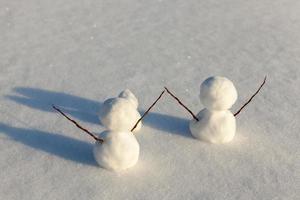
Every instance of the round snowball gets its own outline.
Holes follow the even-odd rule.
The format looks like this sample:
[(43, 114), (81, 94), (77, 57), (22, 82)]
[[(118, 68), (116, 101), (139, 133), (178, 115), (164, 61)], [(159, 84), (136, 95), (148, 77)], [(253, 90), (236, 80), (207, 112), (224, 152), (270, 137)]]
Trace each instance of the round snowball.
[[(99, 118), (103, 126), (104, 125), (108, 130), (125, 131), (130, 131), (141, 116), (137, 109), (136, 108), (132, 103), (132, 102), (124, 98), (112, 98), (114, 99), (109, 99), (104, 102), (99, 111)], [(140, 122), (137, 126), (134, 131), (138, 131), (141, 129), (142, 123)]]
[(235, 87), (233, 83), (228, 79), (224, 77), (216, 76), (214, 76), (207, 79), (201, 84), (200, 89), (200, 99), (202, 103), (207, 109), (216, 110), (225, 110), (230, 108), (234, 104), (237, 99), (237, 92)]
[(236, 120), (232, 113), (228, 110), (222, 111), (211, 111), (207, 109), (203, 109), (198, 113), (197, 117), (199, 121), (194, 120), (194, 119), (190, 121), (189, 127), (192, 134), (195, 138), (211, 143), (225, 143), (231, 141), (234, 137), (236, 130)]
[(139, 145), (135, 137), (132, 132), (126, 131), (105, 131), (100, 134), (100, 137), (104, 139), (103, 143), (96, 142), (94, 146), (93, 152), (95, 159), (100, 166), (106, 169), (115, 171), (119, 171), (127, 169), (133, 166), (137, 163), (139, 156)]

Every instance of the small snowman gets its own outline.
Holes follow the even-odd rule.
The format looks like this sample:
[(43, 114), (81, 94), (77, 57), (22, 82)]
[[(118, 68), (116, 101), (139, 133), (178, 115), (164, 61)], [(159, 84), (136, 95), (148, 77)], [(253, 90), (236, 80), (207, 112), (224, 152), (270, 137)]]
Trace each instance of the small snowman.
[[(118, 111), (122, 116), (122, 117), (126, 118), (125, 111), (132, 112), (134, 110), (126, 110), (125, 104), (128, 106), (133, 106), (130, 108), (137, 108), (137, 100), (134, 96), (129, 90), (125, 90), (119, 95), (120, 99), (123, 98), (127, 101), (120, 100), (122, 106), (114, 108), (113, 104), (107, 103), (106, 104), (111, 109), (107, 109), (111, 112), (106, 111), (107, 115), (103, 115), (105, 120), (103, 121), (107, 122), (106, 119), (112, 117), (116, 117), (120, 122), (121, 127), (117, 127), (118, 124), (108, 123), (109, 125), (113, 124), (113, 130), (109, 129), (100, 133), (98, 137), (92, 133), (88, 130), (80, 125), (74, 120), (69, 117), (59, 109), (53, 105), (52, 107), (70, 121), (93, 138), (95, 142), (93, 149), (93, 154), (96, 161), (100, 166), (106, 169), (114, 171), (119, 171), (127, 169), (134, 166), (138, 162), (140, 147), (138, 142), (136, 138), (133, 133), (135, 129), (140, 128), (141, 121), (152, 108), (158, 101), (162, 96), (165, 91), (164, 90), (156, 100), (148, 109), (143, 115), (143, 116), (136, 119), (136, 117), (130, 119), (135, 121), (131, 123), (118, 117)], [(121, 108), (125, 109), (124, 112)], [(130, 123), (131, 127), (128, 127)], [(113, 122), (114, 118), (111, 119)]]
[[(132, 128), (134, 124), (141, 116), (139, 112), (138, 111), (138, 101), (134, 94), (128, 89), (126, 89), (120, 93), (118, 97), (107, 99), (103, 104), (99, 111), (99, 119), (104, 126), (109, 130), (120, 131), (130, 131)], [(140, 130), (142, 126), (142, 122), (139, 122), (135, 129), (135, 131), (139, 131)]]
[(236, 122), (235, 118), (253, 99), (260, 91), (265, 84), (267, 77), (265, 77), (262, 83), (255, 93), (254, 93), (238, 111), (233, 114), (229, 111), (232, 105), (236, 102), (237, 98), (237, 92), (235, 87), (232, 82), (228, 78), (218, 76), (214, 76), (207, 79), (201, 84), (200, 89), (200, 99), (205, 108), (196, 115), (174, 94), (165, 86), (165, 90), (185, 109), (190, 113), (193, 118), (190, 122), (189, 127), (192, 134), (195, 138), (212, 143), (224, 143), (228, 142), (232, 140), (235, 134), (236, 130)]
[(233, 83), (228, 79), (224, 77), (218, 76), (214, 76), (207, 79), (201, 84), (200, 91), (200, 99), (205, 108), (197, 114), (198, 121), (195, 119), (191, 120), (189, 125), (192, 135), (196, 138), (212, 143), (225, 143), (231, 141), (234, 137), (236, 130), (236, 120), (230, 109), (237, 99), (237, 92), (235, 87)]
[(140, 148), (138, 143), (133, 133), (137, 129), (141, 129), (141, 121), (159, 100), (161, 98), (165, 91), (162, 91), (158, 98), (154, 102), (145, 112), (141, 117), (137, 110), (138, 105), (138, 101), (131, 91), (127, 89), (120, 93), (119, 97), (114, 99), (110, 99), (105, 102), (103, 110), (100, 111), (100, 114), (103, 118), (100, 117), (101, 121), (105, 123), (110, 130), (102, 132), (99, 136), (102, 138), (103, 142), (96, 141), (94, 147), (93, 152), (95, 159), (100, 166), (107, 169), (117, 171), (124, 170), (133, 166), (137, 163), (139, 156), (139, 152)]

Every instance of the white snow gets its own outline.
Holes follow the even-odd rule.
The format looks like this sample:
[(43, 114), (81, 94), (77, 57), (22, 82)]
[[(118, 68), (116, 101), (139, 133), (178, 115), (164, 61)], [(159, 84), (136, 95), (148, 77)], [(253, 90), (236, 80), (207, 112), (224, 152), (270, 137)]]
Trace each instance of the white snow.
[[(109, 99), (105, 101), (104, 102), (99, 111), (99, 118), (101, 122), (108, 130), (123, 131), (131, 131), (131, 130), (134, 126), (141, 116), (137, 109), (138, 107), (138, 100), (130, 90), (126, 89), (120, 93), (118, 97)], [(134, 132), (136, 132), (140, 130), (142, 126), (142, 122), (139, 122), (135, 129), (134, 128)]]
[[(300, 59), (300, 0), (260, 0), (248, 1), (226, 0), (145, 1), (129, 0), (118, 1), (62, 0), (0, 0), (0, 199), (19, 200), (60, 200), (139, 199), (265, 199), (296, 199), (300, 196), (299, 167)], [(195, 113), (204, 108), (198, 98), (200, 83), (213, 74), (227, 77), (233, 82), (240, 96), (231, 110), (234, 114), (268, 75), (267, 83), (258, 95), (236, 118), (236, 135), (230, 143), (214, 145), (194, 139), (189, 130), (190, 115), (166, 94), (143, 120), (143, 128), (135, 136), (140, 145), (139, 160), (135, 166), (117, 173), (99, 167), (93, 156), (93, 139), (75, 127), (50, 107), (53, 103), (82, 125), (95, 133), (101, 133), (107, 129), (99, 123), (97, 113), (105, 99), (116, 95), (125, 88), (131, 89), (139, 100), (139, 110), (142, 115), (166, 85)]]
[(100, 166), (110, 170), (119, 171), (127, 169), (133, 166), (137, 163), (139, 155), (139, 145), (135, 137), (132, 132), (126, 131), (104, 131), (98, 136), (104, 140), (104, 142), (100, 143), (97, 141), (94, 146), (93, 151), (95, 159)]

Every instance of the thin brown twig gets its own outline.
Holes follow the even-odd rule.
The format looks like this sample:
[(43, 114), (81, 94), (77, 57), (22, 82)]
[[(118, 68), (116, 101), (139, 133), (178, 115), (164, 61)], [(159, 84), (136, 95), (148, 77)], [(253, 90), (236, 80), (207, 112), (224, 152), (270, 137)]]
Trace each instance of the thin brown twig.
[(267, 76), (266, 75), (263, 82), (258, 89), (250, 98), (238, 111), (233, 115), (236, 116), (249, 104), (252, 100), (259, 92), (266, 82), (266, 80)]
[(136, 128), (138, 124), (147, 114), (152, 108), (159, 100), (162, 96), (164, 94), (165, 90), (163, 90), (159, 96), (155, 101), (147, 110), (146, 112), (145, 110), (145, 112), (142, 116), (136, 123), (131, 130), (131, 132), (133, 132), (135, 128)]
[(56, 106), (52, 105), (53, 109), (54, 109), (64, 116), (64, 117), (70, 121), (74, 124), (77, 126), (75, 127), (77, 127), (85, 132), (95, 139), (97, 141), (101, 143), (105, 142), (104, 141), (103, 139), (99, 138), (92, 133), (88, 130), (85, 128), (84, 128), (80, 125), (74, 120), (69, 117), (59, 109)]
[(184, 108), (189, 112), (196, 121), (200, 121), (199, 120), (193, 112), (178, 99), (178, 97), (176, 97), (173, 93), (169, 91), (167, 87), (164, 87), (169, 94)]

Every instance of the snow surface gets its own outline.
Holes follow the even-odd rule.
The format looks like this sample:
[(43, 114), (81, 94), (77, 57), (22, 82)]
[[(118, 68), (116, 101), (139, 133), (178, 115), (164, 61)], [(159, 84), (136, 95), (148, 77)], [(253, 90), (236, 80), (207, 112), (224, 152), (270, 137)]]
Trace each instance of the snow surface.
[[(0, 199), (16, 200), (59, 199), (259, 199), (297, 199), (300, 195), (299, 171), (300, 55), (300, 0), (257, 0), (249, 1), (227, 0), (223, 1), (207, 0), (112, 1), (70, 0), (26, 0), (0, 0), (0, 194)], [(226, 76), (235, 83), (239, 97), (231, 111), (236, 111), (261, 83), (264, 75), (268, 76), (267, 84), (253, 101), (237, 118), (237, 132), (233, 142), (221, 145), (213, 145), (194, 139), (189, 132), (188, 125), (191, 116), (166, 94), (143, 122), (144, 126), (136, 136), (140, 146), (140, 156), (137, 165), (121, 173), (116, 173), (97, 167), (92, 152), (93, 140), (51, 109), (51, 104), (55, 104), (86, 127), (99, 134), (105, 128), (99, 124), (96, 111), (101, 107), (101, 102), (125, 88), (132, 90), (138, 99), (141, 113), (153, 102), (164, 86), (173, 91), (196, 113), (203, 108), (198, 97), (200, 82), (212, 75)]]

